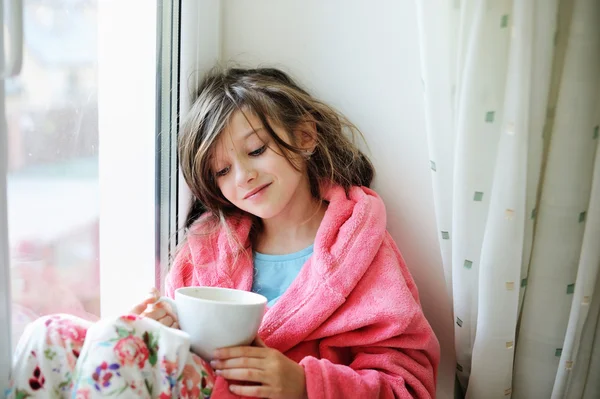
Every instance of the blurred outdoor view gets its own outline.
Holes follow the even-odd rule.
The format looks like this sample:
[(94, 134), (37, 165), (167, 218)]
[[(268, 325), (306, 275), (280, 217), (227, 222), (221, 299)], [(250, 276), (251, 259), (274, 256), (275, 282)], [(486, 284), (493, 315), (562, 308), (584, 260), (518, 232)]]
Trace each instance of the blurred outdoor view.
[(39, 316), (51, 313), (66, 312), (92, 320), (98, 317), (100, 309), (98, 235), (99, 212), (98, 163), (97, 44), (97, 0), (24, 0), (24, 59), (21, 75), (7, 81), (5, 90), (9, 156), (8, 190), (9, 242), (10, 247), (13, 308), (13, 345), (17, 342), (26, 324)]

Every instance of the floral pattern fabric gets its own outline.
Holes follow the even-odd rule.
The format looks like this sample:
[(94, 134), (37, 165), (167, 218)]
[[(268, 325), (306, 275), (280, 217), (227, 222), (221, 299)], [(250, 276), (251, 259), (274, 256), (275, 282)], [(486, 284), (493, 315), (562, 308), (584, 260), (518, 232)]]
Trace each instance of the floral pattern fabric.
[(128, 398), (158, 398), (207, 399), (211, 397), (216, 375), (203, 359), (190, 352), (189, 337), (180, 331), (167, 328), (154, 320), (133, 315), (127, 315), (114, 320), (103, 320), (93, 323), (68, 315), (54, 315), (41, 318), (28, 326), (15, 351), (11, 387), (8, 393), (8, 399), (43, 398), (61, 398), (90, 399), (103, 397)]

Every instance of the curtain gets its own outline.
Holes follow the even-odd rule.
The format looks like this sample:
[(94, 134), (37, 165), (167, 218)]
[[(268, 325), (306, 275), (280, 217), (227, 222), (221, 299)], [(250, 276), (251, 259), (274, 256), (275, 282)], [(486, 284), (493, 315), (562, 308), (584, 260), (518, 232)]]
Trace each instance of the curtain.
[(600, 220), (600, 153), (598, 149), (600, 117), (600, 0), (417, 0), (423, 92), (439, 240), (448, 291), (453, 299), (458, 382), (467, 398), (600, 398)]

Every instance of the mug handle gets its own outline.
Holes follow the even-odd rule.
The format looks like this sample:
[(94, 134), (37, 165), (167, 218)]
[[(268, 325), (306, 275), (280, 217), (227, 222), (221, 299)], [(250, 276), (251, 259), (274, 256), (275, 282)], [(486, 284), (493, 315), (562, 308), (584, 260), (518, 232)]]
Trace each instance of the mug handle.
[(165, 296), (161, 296), (156, 302), (154, 302), (155, 305), (161, 303), (161, 302), (165, 302), (169, 304), (176, 317), (179, 318), (176, 304), (174, 300), (170, 298)]

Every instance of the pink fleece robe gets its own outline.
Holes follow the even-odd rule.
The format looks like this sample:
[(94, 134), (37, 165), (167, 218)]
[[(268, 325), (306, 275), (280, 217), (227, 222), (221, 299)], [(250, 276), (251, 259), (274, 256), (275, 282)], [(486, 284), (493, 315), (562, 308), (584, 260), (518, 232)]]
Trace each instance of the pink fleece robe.
[[(315, 239), (313, 256), (308, 260), (293, 283), (273, 307), (267, 310), (258, 334), (267, 345), (280, 351), (303, 366), (306, 376), (308, 399), (335, 398), (435, 398), (436, 373), (440, 355), (438, 342), (421, 309), (417, 289), (396, 245), (386, 230), (386, 215), (384, 203), (375, 192), (367, 188), (352, 187), (348, 198), (341, 187), (333, 187), (326, 190), (325, 198), (329, 205)], [(251, 221), (247, 218), (228, 220), (228, 226), (238, 242), (246, 244), (246, 250), (240, 250), (224, 229), (208, 231), (207, 217), (202, 217), (191, 227), (187, 241), (178, 254), (166, 282), (167, 295), (172, 297), (175, 289), (186, 286), (214, 286), (250, 290), (252, 285), (253, 267), (249, 236)], [(227, 383), (221, 379), (215, 388), (214, 398), (231, 397), (227, 392)]]

